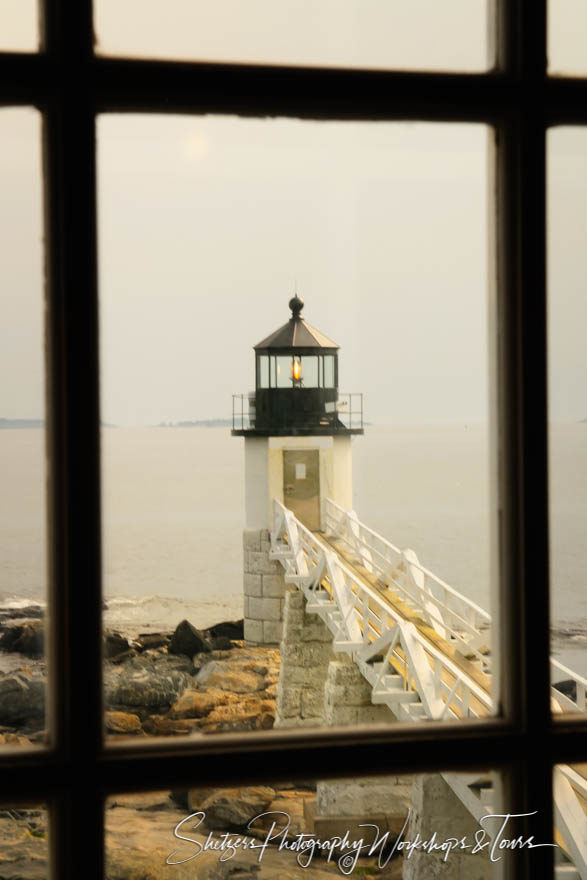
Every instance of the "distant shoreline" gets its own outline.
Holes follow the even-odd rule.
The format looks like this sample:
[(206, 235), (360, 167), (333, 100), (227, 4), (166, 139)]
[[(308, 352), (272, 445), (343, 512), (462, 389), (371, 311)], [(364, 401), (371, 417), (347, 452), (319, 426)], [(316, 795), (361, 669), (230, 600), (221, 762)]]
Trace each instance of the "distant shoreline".
[[(37, 429), (45, 427), (45, 421), (41, 419), (12, 419), (0, 418), (0, 430), (4, 429), (8, 430), (13, 429)], [(101, 423), (101, 427), (115, 428), (119, 426), (107, 423)]]
[(213, 419), (199, 420), (196, 421), (184, 420), (177, 422), (161, 422), (153, 427), (162, 428), (181, 428), (204, 427), (228, 427), (232, 426), (232, 419), (224, 418), (217, 418)]

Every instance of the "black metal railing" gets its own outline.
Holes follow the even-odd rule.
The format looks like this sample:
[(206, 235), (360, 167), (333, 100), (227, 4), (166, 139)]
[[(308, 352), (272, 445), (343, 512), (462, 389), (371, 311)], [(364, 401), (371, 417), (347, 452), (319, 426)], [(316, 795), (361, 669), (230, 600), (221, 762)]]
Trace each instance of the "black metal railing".
[[(364, 425), (363, 418), (363, 392), (350, 392), (348, 393), (339, 393), (336, 401), (326, 402), (322, 409), (303, 413), (303, 425), (298, 425), (294, 415), (291, 427), (315, 428), (326, 432), (330, 430), (362, 430)], [(264, 420), (263, 424), (258, 424), (256, 416), (256, 401), (255, 392), (232, 395), (232, 430), (263, 430), (271, 427), (271, 419)], [(280, 423), (275, 425), (282, 431), (288, 426)]]

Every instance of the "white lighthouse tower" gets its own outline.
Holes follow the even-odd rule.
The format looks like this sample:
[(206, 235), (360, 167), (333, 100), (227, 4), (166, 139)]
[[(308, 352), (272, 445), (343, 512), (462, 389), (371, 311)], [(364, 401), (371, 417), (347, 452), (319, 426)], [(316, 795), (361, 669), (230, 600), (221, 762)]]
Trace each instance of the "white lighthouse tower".
[(289, 321), (255, 346), (256, 392), (233, 397), (233, 436), (245, 437), (245, 492), (246, 522), (244, 534), (244, 614), (245, 638), (248, 642), (271, 644), (281, 641), (285, 585), (282, 565), (269, 559), (270, 539), (274, 499), (284, 503), (309, 530), (319, 531), (324, 527), (326, 498), (330, 498), (345, 509), (352, 509), (352, 469), (351, 440), (353, 435), (363, 434), (362, 394), (340, 395), (338, 389), (338, 345), (300, 317), (304, 304), (297, 294), (290, 301), (291, 316)]

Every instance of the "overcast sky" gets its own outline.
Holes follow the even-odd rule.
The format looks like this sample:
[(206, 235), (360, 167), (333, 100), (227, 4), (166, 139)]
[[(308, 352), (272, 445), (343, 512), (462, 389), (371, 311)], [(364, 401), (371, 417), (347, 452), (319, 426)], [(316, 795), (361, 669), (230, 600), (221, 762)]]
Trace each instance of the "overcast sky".
[[(306, 303), (305, 318), (340, 344), (340, 390), (364, 391), (366, 419), (379, 422), (483, 421), (487, 414), (487, 129), (478, 125), (308, 123), (291, 120), (241, 120), (232, 117), (106, 116), (98, 123), (99, 229), (103, 419), (120, 425), (228, 416), (233, 392), (247, 391), (253, 384), (253, 345), (289, 318), (287, 303), (296, 285)], [(0, 233), (3, 242), (0, 281), (3, 311), (0, 365), (5, 380), (0, 390), (0, 417), (34, 417), (42, 414), (41, 254), (39, 120), (34, 111), (4, 110), (0, 112)], [(549, 272), (551, 291), (551, 413), (557, 419), (587, 418), (587, 348), (583, 343), (587, 314), (584, 231), (587, 227), (587, 136), (584, 130), (551, 133)], [(332, 1), (312, 5), (312, 39), (298, 27), (273, 22), (283, 60), (385, 64), (390, 51), (394, 63), (483, 67), (485, 3), (448, 2), (441, 18), (430, 0), (415, 2), (427, 25), (416, 41), (417, 19), (399, 19), (397, 3), (364, 3), (360, 8), (395, 15), (391, 45), (384, 43), (371, 15), (364, 17), (348, 58), (345, 38), (359, 4), (344, 5), (349, 13), (333, 36), (324, 28)], [(153, 50), (155, 33), (162, 53), (226, 55), (246, 59), (235, 17), (241, 3), (198, 4), (211, 31), (200, 45), (191, 42), (196, 4), (174, 3), (176, 17), (149, 17), (161, 4), (140, 3), (142, 28), (135, 27), (137, 3), (100, 0), (97, 33), (104, 50)], [(268, 32), (255, 30), (258, 41), (245, 45), (267, 61)], [(274, 4), (272, 10), (297, 8), (299, 23), (309, 4)], [(461, 30), (442, 32), (452, 14), (460, 16)], [(231, 29), (219, 29), (219, 11), (230, 12)], [(0, 0), (0, 21), (8, 8), (17, 22), (16, 5)], [(266, 4), (258, 0), (246, 9), (262, 11)], [(171, 21), (176, 25), (176, 42), (172, 44)], [(115, 28), (115, 6), (122, 26)]]

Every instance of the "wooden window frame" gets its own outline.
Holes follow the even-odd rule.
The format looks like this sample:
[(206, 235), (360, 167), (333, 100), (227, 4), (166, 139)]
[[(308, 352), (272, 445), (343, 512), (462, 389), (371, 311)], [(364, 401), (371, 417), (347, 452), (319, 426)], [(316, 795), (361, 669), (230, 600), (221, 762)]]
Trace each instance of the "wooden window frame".
[[(46, 295), (47, 442), (50, 465), (49, 518), (49, 717), (53, 746), (32, 752), (4, 749), (0, 754), (1, 789), (4, 801), (41, 800), (50, 808), (51, 878), (63, 880), (81, 876), (102, 880), (104, 865), (104, 798), (117, 791), (302, 777), (375, 774), (490, 766), (502, 771), (505, 791), (519, 811), (538, 811), (526, 828), (538, 840), (552, 839), (552, 768), (555, 763), (585, 760), (586, 718), (552, 722), (549, 701), (549, 584), (546, 359), (545, 142), (547, 127), (562, 124), (587, 125), (587, 80), (546, 76), (546, 0), (493, 0), (491, 29), (497, 49), (495, 70), (477, 74), (368, 71), (117, 59), (93, 56), (92, 0), (43, 0), (41, 12), (41, 53), (0, 53), (0, 106), (35, 106), (43, 115)], [(320, 120), (417, 120), (485, 123), (495, 130), (493, 223), (496, 282), (491, 297), (493, 491), (499, 526), (496, 544), (501, 610), (499, 671), (502, 717), (481, 722), (344, 729), (275, 731), (205, 738), (201, 741), (149, 740), (142, 745), (104, 747), (102, 713), (100, 503), (95, 117), (100, 112), (274, 115)], [(552, 849), (521, 852), (503, 875), (534, 880), (553, 876)], [(83, 864), (73, 862), (73, 845), (82, 845)]]

